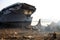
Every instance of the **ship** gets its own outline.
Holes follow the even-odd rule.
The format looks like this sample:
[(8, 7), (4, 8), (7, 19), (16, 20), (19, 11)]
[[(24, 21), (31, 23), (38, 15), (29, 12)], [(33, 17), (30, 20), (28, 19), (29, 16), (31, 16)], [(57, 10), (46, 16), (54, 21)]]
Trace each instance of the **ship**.
[(0, 28), (25, 28), (31, 24), (32, 18), (33, 17), (30, 17), (36, 10), (35, 6), (30, 5), (26, 3), (16, 3), (14, 4), (13, 4), (5, 8), (3, 8), (0, 12)]

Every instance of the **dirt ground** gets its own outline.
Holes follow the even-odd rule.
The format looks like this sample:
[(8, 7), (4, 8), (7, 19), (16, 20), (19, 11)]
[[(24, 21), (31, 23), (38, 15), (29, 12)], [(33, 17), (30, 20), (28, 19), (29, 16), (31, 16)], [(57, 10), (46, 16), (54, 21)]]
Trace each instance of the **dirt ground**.
[(56, 32), (56, 39), (51, 38), (51, 36), (49, 36), (49, 33), (44, 33), (44, 34), (34, 31), (30, 30), (26, 30), (14, 29), (0, 29), (0, 40), (60, 40), (60, 33), (58, 32)]

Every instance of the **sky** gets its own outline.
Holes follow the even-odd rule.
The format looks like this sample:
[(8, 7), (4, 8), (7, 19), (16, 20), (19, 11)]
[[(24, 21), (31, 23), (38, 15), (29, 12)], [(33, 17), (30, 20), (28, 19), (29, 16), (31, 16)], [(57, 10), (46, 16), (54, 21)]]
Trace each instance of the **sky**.
[[(42, 23), (42, 25), (46, 25), (51, 23), (52, 21), (57, 22), (60, 20), (60, 0), (0, 0), (0, 10), (1, 10), (6, 7), (17, 2), (23, 3), (27, 3), (32, 5), (36, 7), (36, 12), (35, 12), (30, 16), (34, 18), (33, 19), (31, 25), (36, 25), (38, 20), (41, 19)], [(34, 21), (35, 21), (35, 22), (34, 23)]]

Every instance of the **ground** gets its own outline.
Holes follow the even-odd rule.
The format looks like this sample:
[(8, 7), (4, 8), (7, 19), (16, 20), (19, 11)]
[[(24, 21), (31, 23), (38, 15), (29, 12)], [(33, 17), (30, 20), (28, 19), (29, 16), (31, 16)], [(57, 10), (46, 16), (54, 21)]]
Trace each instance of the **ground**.
[[(0, 29), (0, 40), (50, 40), (48, 39), (53, 40), (51, 39), (50, 39), (48, 35), (50, 33), (44, 33), (44, 34), (36, 31), (28, 30), (22, 30), (18, 28), (14, 29)], [(58, 32), (56, 32), (57, 36), (58, 37), (54, 40), (60, 40), (60, 33)]]

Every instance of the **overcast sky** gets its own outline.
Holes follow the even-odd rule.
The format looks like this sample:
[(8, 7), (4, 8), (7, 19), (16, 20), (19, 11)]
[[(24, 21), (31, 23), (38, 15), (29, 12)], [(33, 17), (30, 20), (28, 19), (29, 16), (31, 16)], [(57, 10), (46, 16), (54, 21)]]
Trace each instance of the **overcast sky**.
[[(56, 22), (60, 20), (60, 0), (0, 0), (0, 10), (8, 6), (17, 2), (19, 2), (23, 3), (21, 2), (26, 3), (33, 5), (37, 8), (35, 13), (33, 14), (32, 15), (33, 18), (34, 16), (33, 21), (38, 21), (39, 17), (40, 19), (47, 19), (48, 21), (46, 24), (46, 22), (41, 24), (46, 25), (47, 25), (47, 23), (50, 23), (52, 21)], [(37, 22), (33, 22), (32, 25), (35, 24), (37, 24)], [(44, 21), (45, 21), (46, 20), (44, 20)]]

